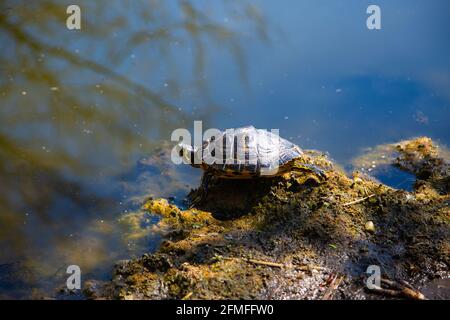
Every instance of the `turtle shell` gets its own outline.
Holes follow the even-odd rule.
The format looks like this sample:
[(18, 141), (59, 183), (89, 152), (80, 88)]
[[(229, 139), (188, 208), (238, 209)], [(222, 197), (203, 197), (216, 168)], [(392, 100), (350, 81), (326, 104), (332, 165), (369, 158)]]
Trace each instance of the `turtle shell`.
[(263, 176), (276, 176), (288, 171), (293, 160), (301, 156), (303, 152), (298, 146), (288, 141), (269, 131), (248, 126), (236, 129), (228, 129), (215, 136), (208, 141), (204, 141), (202, 149), (198, 152), (202, 152), (203, 166), (215, 175), (233, 178), (239, 178)]

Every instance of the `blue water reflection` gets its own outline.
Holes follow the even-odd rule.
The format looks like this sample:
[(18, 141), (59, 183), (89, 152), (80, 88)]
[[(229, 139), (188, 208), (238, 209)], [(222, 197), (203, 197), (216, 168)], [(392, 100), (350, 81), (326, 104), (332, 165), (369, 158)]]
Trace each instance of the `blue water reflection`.
[[(146, 196), (172, 197), (176, 204), (199, 182), (199, 173), (196, 169), (174, 167), (163, 154), (170, 146), (170, 133), (177, 127), (192, 128), (194, 120), (202, 120), (204, 128), (232, 128), (250, 124), (260, 128), (279, 128), (281, 135), (304, 147), (325, 151), (342, 166), (349, 167), (350, 161), (364, 148), (424, 134), (445, 145), (450, 145), (450, 44), (448, 40), (450, 1), (377, 0), (382, 12), (382, 30), (368, 30), (366, 9), (373, 1), (207, 1), (78, 1), (84, 14), (82, 31), (70, 31), (65, 28), (65, 1), (5, 1), (0, 4), (0, 184), (0, 252), (0, 297), (31, 297), (34, 287), (48, 295), (65, 283), (61, 265), (79, 262), (91, 277), (108, 279), (114, 261), (152, 250), (157, 244), (157, 238), (150, 234), (139, 241), (124, 239), (127, 229), (118, 222), (122, 216), (135, 211)], [(400, 186), (407, 177), (394, 172), (384, 182)], [(147, 219), (143, 227), (155, 222)]]

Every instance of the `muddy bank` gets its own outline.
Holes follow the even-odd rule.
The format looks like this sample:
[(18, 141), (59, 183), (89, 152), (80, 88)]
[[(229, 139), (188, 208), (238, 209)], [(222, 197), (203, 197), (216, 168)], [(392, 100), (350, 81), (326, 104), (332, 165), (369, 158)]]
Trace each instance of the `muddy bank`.
[[(376, 293), (365, 288), (366, 270), (369, 265), (379, 266), (386, 282), (381, 283), (384, 287), (391, 281), (404, 285), (404, 280), (431, 299), (450, 298), (448, 289), (449, 241), (449, 155), (427, 138), (419, 138), (374, 148), (357, 160), (362, 168), (365, 162), (379, 161), (379, 165), (394, 165), (417, 176), (413, 192), (394, 189), (375, 180), (367, 170), (349, 174), (334, 166), (323, 154), (310, 152), (307, 160), (327, 169), (327, 180), (321, 181), (306, 172), (289, 173), (279, 178), (242, 181), (214, 179), (205, 195), (200, 188), (191, 192), (189, 199), (201, 199), (194, 208), (183, 210), (164, 199), (149, 199), (144, 206), (144, 212), (161, 217), (153, 229), (165, 239), (155, 253), (119, 263), (103, 297), (126, 299), (375, 299), (390, 297), (385, 291)], [(396, 291), (399, 297), (409, 297), (402, 291)], [(103, 295), (90, 292), (91, 297), (98, 298)]]

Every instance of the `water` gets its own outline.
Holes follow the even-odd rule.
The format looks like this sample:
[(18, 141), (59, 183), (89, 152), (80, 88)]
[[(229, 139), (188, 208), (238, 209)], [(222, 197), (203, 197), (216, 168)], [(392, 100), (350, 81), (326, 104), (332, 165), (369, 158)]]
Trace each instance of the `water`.
[[(70, 264), (80, 265), (84, 278), (108, 279), (114, 262), (155, 249), (159, 239), (150, 232), (137, 236), (124, 218), (139, 211), (139, 205), (146, 196), (175, 196), (178, 202), (199, 182), (199, 172), (190, 168), (176, 168), (159, 154), (170, 146), (170, 133), (177, 127), (192, 129), (194, 120), (202, 120), (204, 128), (228, 128), (251, 124), (260, 128), (280, 128), (280, 134), (303, 147), (327, 151), (335, 161), (345, 166), (366, 147), (425, 134), (445, 145), (450, 145), (450, 60), (448, 1), (376, 1), (382, 10), (382, 31), (369, 31), (366, 27), (368, 1), (218, 1), (205, 3), (198, 1), (77, 1), (82, 11), (82, 30), (67, 30), (65, 24), (67, 3), (63, 1), (4, 1), (0, 6), (0, 297), (26, 298), (52, 295), (65, 284), (65, 267)], [(386, 179), (386, 183), (401, 184), (409, 178), (393, 172)], [(156, 222), (149, 216), (144, 228)]]

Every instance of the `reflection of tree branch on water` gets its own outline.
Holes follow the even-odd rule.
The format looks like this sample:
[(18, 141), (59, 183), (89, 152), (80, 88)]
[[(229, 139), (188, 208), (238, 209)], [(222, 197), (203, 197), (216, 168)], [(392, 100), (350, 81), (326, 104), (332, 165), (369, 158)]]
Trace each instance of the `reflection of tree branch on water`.
[(167, 111), (175, 112), (176, 110), (175, 106), (163, 100), (161, 97), (154, 93), (149, 89), (138, 83), (137, 83), (107, 67), (95, 62), (95, 61), (78, 56), (60, 47), (50, 46), (37, 40), (33, 37), (22, 30), (15, 25), (7, 22), (2, 19), (0, 14), (0, 27), (9, 32), (19, 41), (26, 44), (37, 53), (41, 52), (45, 52), (57, 58), (61, 58), (70, 63), (75, 67), (86, 68), (101, 74), (132, 90), (152, 102), (162, 107), (166, 108)]
[[(99, 74), (117, 84), (108, 92), (115, 101), (108, 100), (108, 96), (103, 96), (110, 110), (105, 111), (98, 107), (87, 106), (80, 100), (91, 92), (80, 93), (72, 95), (63, 87), (58, 94), (59, 98), (67, 99), (68, 104), (58, 100), (58, 105), (77, 106), (78, 117), (89, 114), (100, 113), (96, 117), (97, 121), (102, 121), (102, 117), (110, 117), (104, 121), (109, 123), (109, 134), (121, 133), (127, 136), (125, 140), (132, 139), (133, 128), (118, 125), (124, 116), (142, 120), (142, 116), (148, 118), (149, 113), (141, 108), (149, 103), (161, 111), (157, 114), (152, 114), (156, 111), (153, 107), (149, 125), (167, 134), (167, 121), (186, 123), (189, 119), (186, 113), (182, 114), (180, 108), (157, 92), (106, 65), (73, 53), (58, 43), (57, 47), (49, 44), (25, 30), (27, 25), (34, 24), (30, 11), (19, 15), (24, 21), (9, 19), (0, 13), (0, 28), (7, 32), (17, 43), (10, 48), (16, 48), (16, 56), (21, 56), (21, 65), (14, 70), (12, 66), (8, 66), (13, 74), (28, 76), (34, 83), (47, 82), (49, 86), (61, 87), (60, 83), (64, 81), (53, 67), (42, 63), (33, 65), (28, 57), (36, 57), (43, 53), (66, 62), (78, 72), (83, 69)], [(204, 78), (206, 51), (203, 36), (207, 35), (209, 40), (214, 40), (220, 45), (228, 45), (230, 51), (240, 66), (241, 73), (245, 75), (245, 67), (243, 51), (240, 44), (242, 38), (240, 33), (215, 21), (204, 14), (187, 1), (180, 1), (176, 3), (181, 9), (182, 15), (179, 22), (172, 22), (164, 16), (152, 15), (146, 12), (164, 12), (172, 9), (169, 4), (166, 9), (166, 2), (152, 2), (151, 7), (140, 7), (139, 13), (142, 19), (148, 19), (158, 26), (154, 31), (148, 31), (148, 26), (130, 34), (128, 41), (124, 39), (126, 46), (119, 46), (119, 51), (125, 52), (138, 47), (147, 42), (153, 43), (157, 34), (158, 43), (163, 43), (159, 48), (163, 52), (168, 68), (173, 69), (175, 64), (170, 60), (167, 47), (171, 45), (175, 36), (177, 39), (190, 38), (196, 52), (194, 56), (194, 70), (202, 95), (207, 95)], [(56, 31), (45, 26), (53, 20), (61, 20), (61, 6), (48, 0), (44, 5), (34, 5), (29, 9), (48, 21), (39, 20), (35, 28), (41, 29), (49, 35)], [(104, 36), (103, 30), (110, 30), (109, 35), (115, 32), (114, 28), (126, 28), (127, 18), (121, 10), (119, 16), (106, 26), (99, 16), (95, 29), (90, 21), (86, 21), (89, 31), (85, 37)], [(233, 8), (235, 16), (240, 9), (244, 12), (242, 16), (255, 25), (256, 32), (263, 38), (268, 38), (264, 22), (259, 12), (253, 7), (243, 2)], [(125, 98), (130, 98), (130, 94), (139, 101), (137, 110), (132, 111), (132, 105), (126, 102), (120, 105), (121, 113), (111, 117), (112, 106)], [(117, 56), (124, 56), (112, 47), (106, 53), (112, 57), (112, 61), (118, 62)], [(34, 52), (30, 55), (19, 51), (18, 44), (24, 44)], [(89, 3), (92, 7), (85, 10), (101, 10), (102, 6)], [(66, 119), (60, 117), (53, 125), (58, 126)], [(169, 81), (173, 87), (180, 87), (180, 84)], [(22, 111), (17, 117), (25, 121)], [(1, 61), (9, 65), (7, 56)], [(36, 117), (46, 119), (40, 112)], [(56, 107), (51, 109), (52, 112), (59, 112)], [(7, 90), (12, 84), (4, 84)], [(109, 45), (118, 41), (111, 39)], [(165, 121), (159, 121), (158, 117), (163, 117)], [(87, 91), (93, 88), (81, 88)], [(127, 128), (131, 135), (126, 134)], [(158, 59), (158, 63), (165, 62)], [(179, 33), (185, 31), (184, 35)]]
[[(13, 258), (16, 254), (20, 254), (20, 247), (28, 247), (32, 246), (27, 237), (22, 234), (22, 228), (26, 227), (27, 218), (37, 218), (48, 227), (68, 222), (64, 220), (71, 216), (78, 217), (82, 214), (88, 214), (89, 210), (82, 210), (95, 203), (97, 208), (106, 207), (112, 203), (108, 198), (93, 194), (84, 188), (77, 182), (69, 179), (59, 172), (57, 163), (45, 163), (38, 154), (9, 143), (7, 139), (0, 135), (0, 176), (2, 180), (0, 187), (0, 234), (0, 247), (3, 251), (0, 255), (0, 262), (6, 257)], [(70, 203), (81, 210), (74, 212), (64, 212), (57, 217), (51, 216), (50, 209), (55, 204), (55, 200)], [(74, 161), (61, 152), (62, 161), (66, 160)]]
[[(200, 107), (213, 104), (206, 75), (208, 71), (208, 59), (219, 51), (227, 53), (238, 67), (240, 79), (245, 81), (246, 59), (243, 43), (251, 39), (268, 40), (264, 18), (250, 2), (232, 1), (211, 4), (220, 13), (215, 16), (204, 13), (189, 1), (82, 1), (83, 15), (83, 31), (67, 37), (65, 6), (55, 1), (5, 1), (0, 3), (0, 108), (0, 250), (8, 246), (0, 256), (0, 260), (12, 252), (19, 254), (22, 250), (34, 245), (33, 239), (27, 238), (24, 222), (24, 213), (29, 210), (35, 213), (34, 222), (39, 230), (58, 222), (49, 212), (49, 208), (62, 199), (73, 204), (81, 212), (62, 212), (61, 216), (70, 219), (67, 224), (77, 221), (84, 208), (95, 202), (108, 206), (108, 201), (72, 178), (97, 174), (101, 169), (108, 176), (108, 170), (99, 159), (105, 156), (111, 168), (121, 167), (120, 159), (131, 156), (138, 147), (148, 152), (160, 144), (161, 137), (168, 138), (171, 130), (192, 120), (194, 114), (178, 105)], [(130, 54), (136, 50), (145, 51), (145, 58), (136, 60), (135, 69), (127, 71)], [(202, 110), (201, 119), (207, 121), (214, 109)], [(74, 43), (85, 48), (85, 52), (74, 52)], [(161, 90), (156, 83), (167, 82), (170, 88)], [(192, 95), (179, 96), (182, 91), (193, 91)], [(193, 54), (183, 55), (181, 48)], [(229, 24), (223, 21), (226, 14)]]

